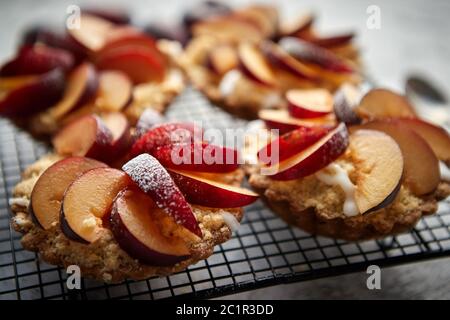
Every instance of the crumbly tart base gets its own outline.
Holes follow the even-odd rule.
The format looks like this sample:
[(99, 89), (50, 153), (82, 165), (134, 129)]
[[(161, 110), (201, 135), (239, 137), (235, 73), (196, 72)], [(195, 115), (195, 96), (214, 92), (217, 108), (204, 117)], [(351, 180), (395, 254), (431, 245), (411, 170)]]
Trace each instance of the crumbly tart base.
[[(40, 159), (25, 170), (22, 175), (22, 180), (16, 186), (10, 203), (13, 214), (11, 223), (14, 229), (23, 234), (21, 242), (25, 249), (39, 253), (43, 260), (51, 264), (62, 266), (77, 265), (81, 268), (81, 272), (84, 277), (93, 278), (103, 282), (115, 283), (130, 279), (136, 280), (145, 279), (152, 276), (166, 276), (184, 270), (190, 265), (207, 258), (213, 253), (214, 246), (229, 240), (232, 232), (223, 219), (223, 213), (227, 212), (233, 215), (240, 222), (244, 211), (240, 208), (234, 209), (217, 209), (198, 206), (192, 206), (203, 234), (203, 239), (191, 245), (191, 255), (189, 259), (168, 267), (153, 266), (142, 264), (137, 260), (132, 258), (124, 251), (119, 246), (110, 230), (106, 229), (101, 238), (96, 242), (89, 244), (83, 244), (68, 239), (62, 232), (58, 224), (49, 230), (45, 230), (36, 225), (28, 212), (28, 206), (32, 190), (39, 176), (52, 164), (62, 158), (54, 154), (50, 154)], [(225, 182), (239, 185), (244, 176), (243, 171), (237, 171), (228, 176)]]
[[(432, 194), (422, 197), (418, 197), (412, 194), (406, 186), (402, 186), (395, 200), (385, 208), (369, 213), (352, 217), (345, 216), (342, 211), (345, 195), (340, 187), (327, 185), (320, 181), (313, 175), (301, 179), (289, 181), (275, 181), (265, 176), (259, 174), (256, 166), (246, 167), (250, 176), (249, 183), (258, 192), (269, 207), (285, 221), (289, 224), (296, 226), (312, 234), (353, 241), (379, 238), (408, 231), (415, 226), (421, 217), (435, 213), (438, 207), (438, 201), (444, 199), (450, 195), (450, 184), (446, 182), (441, 182), (436, 191)], [(344, 167), (349, 165), (344, 157), (336, 161)]]
[(193, 85), (200, 91), (213, 103), (228, 112), (234, 115), (245, 119), (252, 120), (258, 118), (258, 112), (263, 109), (283, 109), (287, 107), (286, 102), (282, 99), (283, 93), (289, 89), (296, 88), (313, 88), (322, 87), (332, 91), (336, 90), (345, 77), (345, 81), (357, 84), (361, 82), (361, 78), (357, 76), (352, 77), (331, 75), (325, 72), (323, 82), (318, 83), (300, 79), (282, 70), (275, 70), (278, 87), (276, 88), (261, 85), (241, 74), (240, 78), (234, 83), (232, 91), (225, 95), (221, 90), (221, 81), (224, 75), (219, 75), (211, 70), (205, 62), (208, 58), (208, 53), (215, 47), (221, 45), (217, 39), (211, 37), (204, 36), (193, 39), (188, 46), (179, 60), (179, 64), (182, 68)]

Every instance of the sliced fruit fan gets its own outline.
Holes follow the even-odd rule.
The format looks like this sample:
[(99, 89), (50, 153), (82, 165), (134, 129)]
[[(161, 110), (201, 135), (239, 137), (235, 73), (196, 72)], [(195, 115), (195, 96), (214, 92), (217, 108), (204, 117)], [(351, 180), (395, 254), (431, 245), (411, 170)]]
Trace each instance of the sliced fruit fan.
[[(22, 171), (47, 151), (46, 146), (33, 140), (27, 133), (20, 131), (5, 120), (0, 120), (1, 195), (0, 228), (0, 299), (96, 299), (107, 298), (130, 299), (160, 299), (183, 295), (207, 298), (288, 282), (301, 281), (363, 270), (370, 264), (385, 266), (450, 255), (450, 206), (448, 202), (441, 205), (439, 214), (423, 219), (412, 232), (380, 241), (370, 241), (355, 243), (310, 236), (296, 228), (289, 227), (259, 201), (246, 209), (245, 217), (238, 232), (234, 234), (231, 240), (216, 248), (214, 254), (208, 259), (190, 267), (186, 271), (164, 278), (154, 278), (136, 282), (130, 281), (116, 285), (109, 285), (89, 280), (82, 280), (82, 290), (67, 290), (65, 270), (41, 262), (35, 254), (24, 250), (19, 242), (19, 235), (11, 230), (9, 224), (10, 214), (7, 200)], [(200, 93), (188, 88), (169, 109), (168, 115), (170, 119), (200, 120), (212, 127), (227, 128), (245, 125), (245, 121), (236, 119), (210, 104)]]

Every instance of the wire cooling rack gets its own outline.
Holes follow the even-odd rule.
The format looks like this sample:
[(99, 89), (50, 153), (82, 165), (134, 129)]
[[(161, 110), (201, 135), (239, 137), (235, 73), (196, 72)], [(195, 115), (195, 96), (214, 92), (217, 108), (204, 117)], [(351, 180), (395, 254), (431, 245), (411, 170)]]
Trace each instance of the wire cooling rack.
[[(412, 232), (389, 238), (382, 241), (369, 241), (354, 243), (320, 237), (313, 237), (298, 229), (289, 227), (260, 202), (248, 207), (240, 228), (228, 242), (216, 247), (213, 255), (208, 259), (191, 266), (187, 270), (169, 277), (153, 278), (143, 281), (128, 281), (122, 284), (110, 285), (85, 279), (80, 290), (68, 290), (65, 283), (66, 275), (64, 270), (40, 261), (36, 254), (26, 251), (20, 245), (20, 235), (11, 229), (8, 201), (14, 186), (19, 180), (21, 171), (47, 151), (46, 146), (33, 140), (24, 132), (18, 130), (5, 120), (0, 120), (0, 153), (1, 165), (0, 188), (0, 299), (102, 299), (106, 298), (129, 299), (161, 299), (181, 296), (185, 297), (208, 298), (281, 283), (300, 281), (362, 270), (371, 264), (384, 266), (450, 255), (450, 205), (449, 201), (441, 203), (439, 213), (421, 220)], [(171, 106), (167, 116), (172, 119), (199, 120), (206, 126), (222, 129), (245, 126), (246, 122), (234, 118), (208, 103), (199, 93), (188, 88)]]

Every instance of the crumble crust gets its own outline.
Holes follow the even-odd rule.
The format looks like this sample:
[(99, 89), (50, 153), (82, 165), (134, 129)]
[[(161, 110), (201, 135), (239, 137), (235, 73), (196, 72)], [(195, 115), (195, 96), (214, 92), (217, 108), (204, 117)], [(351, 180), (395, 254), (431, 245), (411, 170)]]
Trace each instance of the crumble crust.
[[(60, 155), (50, 154), (40, 159), (25, 170), (22, 175), (22, 179), (16, 186), (13, 193), (14, 198), (10, 202), (13, 215), (11, 222), (14, 229), (23, 234), (21, 242), (25, 249), (38, 252), (43, 260), (51, 264), (67, 267), (74, 264), (80, 267), (83, 276), (107, 282), (116, 283), (128, 279), (139, 280), (154, 276), (166, 276), (184, 270), (190, 265), (207, 258), (213, 253), (214, 246), (230, 239), (231, 235), (231, 230), (225, 222), (222, 214), (227, 212), (233, 215), (240, 222), (244, 213), (241, 208), (225, 209), (218, 209), (192, 205), (193, 210), (203, 233), (203, 239), (191, 243), (191, 255), (189, 259), (168, 267), (153, 266), (142, 264), (137, 260), (132, 258), (124, 251), (119, 246), (110, 230), (105, 229), (100, 239), (92, 244), (83, 244), (68, 239), (59, 228), (59, 223), (55, 224), (50, 230), (45, 230), (36, 225), (28, 212), (28, 205), (33, 187), (40, 175), (51, 165), (61, 159)], [(229, 175), (223, 182), (240, 184), (244, 176), (243, 172), (239, 170)]]

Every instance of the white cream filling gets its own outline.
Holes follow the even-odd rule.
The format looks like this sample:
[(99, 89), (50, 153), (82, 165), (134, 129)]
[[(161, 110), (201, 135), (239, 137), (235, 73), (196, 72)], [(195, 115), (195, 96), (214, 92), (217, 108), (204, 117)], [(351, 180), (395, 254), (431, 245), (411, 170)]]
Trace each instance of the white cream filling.
[(236, 86), (238, 81), (241, 77), (241, 73), (238, 70), (235, 69), (228, 71), (223, 77), (219, 85), (219, 90), (222, 96), (226, 97), (232, 94), (235, 89)]
[(450, 182), (450, 170), (444, 162), (440, 161), (439, 164), (440, 168), (440, 172), (441, 180), (443, 180), (447, 182)]
[(222, 216), (225, 223), (230, 228), (231, 232), (233, 232), (237, 231), (240, 225), (239, 221), (238, 221), (234, 215), (228, 212), (222, 212)]
[(89, 230), (90, 229), (94, 229), (97, 225), (97, 221), (96, 217), (90, 217), (88, 218), (87, 218), (82, 221), (82, 225), (83, 229)]
[(13, 198), (9, 199), (9, 205), (11, 206), (16, 205), (22, 207), (28, 207), (29, 203), (29, 200), (26, 198)]
[(337, 164), (333, 163), (316, 173), (316, 176), (319, 180), (328, 185), (336, 185), (340, 186), (343, 191), (345, 195), (345, 199), (343, 207), (343, 212), (346, 216), (350, 217), (358, 215), (359, 211), (356, 204), (354, 196), (355, 190), (355, 186), (349, 178), (347, 171)]
[(259, 150), (267, 144), (270, 140), (270, 132), (266, 128), (264, 122), (261, 120), (253, 120), (248, 123), (246, 127), (245, 136), (245, 141), (244, 146), (241, 152), (241, 156), (243, 157), (244, 163), (254, 165), (258, 164), (258, 159), (257, 154)]
[(262, 102), (262, 108), (265, 109), (269, 109), (273, 108), (281, 103), (282, 99), (279, 93), (275, 92), (272, 92), (267, 94)]

